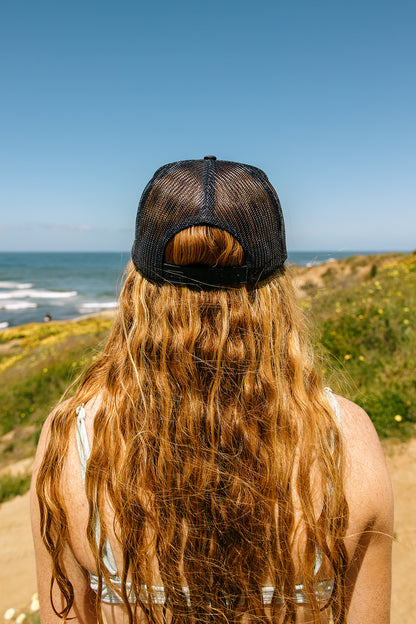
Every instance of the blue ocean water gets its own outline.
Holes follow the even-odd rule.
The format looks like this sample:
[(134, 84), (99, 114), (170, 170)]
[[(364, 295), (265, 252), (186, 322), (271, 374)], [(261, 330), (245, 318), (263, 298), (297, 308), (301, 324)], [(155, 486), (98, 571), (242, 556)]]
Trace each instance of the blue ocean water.
[[(42, 322), (47, 314), (54, 320), (63, 320), (116, 307), (118, 294), (124, 268), (129, 259), (129, 253), (63, 253), (21, 253), (17, 252), (9, 253), (1, 252), (0, 257), (0, 329), (32, 322)], [(289, 262), (302, 265), (312, 265), (360, 253), (366, 254), (371, 252), (296, 252), (289, 254)]]
[(41, 322), (48, 313), (53, 320), (63, 320), (116, 307), (117, 294), (124, 268), (129, 259), (129, 253), (0, 253), (0, 329), (32, 322)]

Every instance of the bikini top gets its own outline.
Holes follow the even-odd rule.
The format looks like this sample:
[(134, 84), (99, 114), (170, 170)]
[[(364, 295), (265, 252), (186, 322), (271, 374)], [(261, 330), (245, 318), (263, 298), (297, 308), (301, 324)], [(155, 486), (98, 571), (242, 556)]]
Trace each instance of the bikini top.
[[(101, 601), (110, 604), (120, 604), (124, 602), (121, 597), (122, 581), (117, 572), (116, 564), (108, 537), (104, 544), (102, 556), (103, 562), (108, 572), (112, 587), (103, 580), (101, 594)], [(85, 422), (85, 410), (83, 404), (76, 409), (77, 416), (76, 437), (82, 477), (84, 488), (87, 463), (90, 456), (90, 449)], [(149, 588), (143, 584), (140, 599), (144, 604), (150, 602), (161, 605), (165, 604), (165, 594), (163, 586), (153, 586)], [(318, 602), (326, 602), (331, 596), (334, 584), (334, 578), (316, 581), (315, 593)], [(293, 599), (296, 604), (307, 604), (309, 600), (303, 582), (295, 585)], [(330, 388), (325, 388), (330, 402), (340, 426), (341, 426), (341, 414), (339, 406)], [(264, 605), (270, 605), (277, 589), (272, 586), (263, 586), (262, 591)], [(322, 552), (317, 547), (314, 570), (315, 576), (320, 569), (322, 562)], [(98, 590), (98, 576), (89, 572), (90, 587), (96, 594)], [(134, 603), (136, 598), (131, 590), (130, 582), (126, 582), (126, 588), (130, 603)], [(95, 521), (95, 533), (97, 545), (100, 540), (100, 524), (98, 516)], [(189, 607), (191, 603), (189, 588), (185, 586), (182, 590)], [(278, 603), (283, 603), (283, 597), (279, 593), (276, 597)]]

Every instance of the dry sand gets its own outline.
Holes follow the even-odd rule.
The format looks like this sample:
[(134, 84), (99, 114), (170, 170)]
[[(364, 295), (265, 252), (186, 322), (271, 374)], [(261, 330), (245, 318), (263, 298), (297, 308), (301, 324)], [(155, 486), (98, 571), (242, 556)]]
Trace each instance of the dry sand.
[[(392, 624), (414, 624), (416, 609), (416, 593), (415, 589), (416, 573), (416, 438), (407, 443), (398, 445), (387, 444), (386, 454), (394, 485), (396, 510), (395, 531), (396, 538), (393, 548), (393, 575)], [(32, 595), (36, 590), (35, 568), (29, 516), (29, 493), (0, 505), (0, 623), (6, 610), (11, 607), (16, 608), (16, 614), (28, 609)], [(27, 469), (27, 464), (22, 464), (18, 467)]]
[(395, 541), (393, 547), (393, 576), (392, 599), (392, 624), (413, 624), (416, 620), (416, 593), (415, 589), (416, 579), (416, 438), (408, 443), (392, 447), (386, 449), (387, 459), (393, 483), (395, 498)]

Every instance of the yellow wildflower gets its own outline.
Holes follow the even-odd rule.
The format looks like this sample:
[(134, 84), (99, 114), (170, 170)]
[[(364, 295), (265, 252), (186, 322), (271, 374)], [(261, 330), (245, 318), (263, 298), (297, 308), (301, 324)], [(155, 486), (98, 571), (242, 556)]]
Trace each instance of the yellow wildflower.
[(361, 355), (360, 355), (358, 359), (362, 362), (365, 361), (365, 356)]
[(403, 310), (405, 313), (409, 312), (409, 306), (408, 308), (407, 306), (403, 308)]
[(377, 312), (379, 313), (377, 314), (383, 314), (384, 312), (385, 311), (381, 308), (378, 308)]
[(404, 325), (408, 325), (409, 324), (409, 320), (408, 319), (404, 319), (403, 322)]
[(43, 373), (47, 373), (48, 372), (48, 368), (46, 367), (44, 368), (43, 369)]
[(352, 358), (352, 354), (345, 354), (344, 357), (345, 360), (350, 360)]
[(397, 422), (401, 422), (402, 420), (402, 416), (398, 414), (394, 416), (394, 420)]

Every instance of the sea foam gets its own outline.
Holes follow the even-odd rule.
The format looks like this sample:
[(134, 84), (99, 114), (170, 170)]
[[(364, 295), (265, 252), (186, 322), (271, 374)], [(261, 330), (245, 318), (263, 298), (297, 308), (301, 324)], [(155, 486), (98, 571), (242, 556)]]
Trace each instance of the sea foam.
[(3, 289), (28, 289), (33, 287), (33, 283), (21, 283), (13, 281), (0, 281), (0, 288)]
[(35, 299), (54, 299), (75, 297), (78, 294), (77, 291), (56, 291), (37, 289), (31, 289), (17, 288), (17, 289), (4, 292), (0, 292), (0, 299), (22, 299), (26, 298)]
[(79, 306), (79, 312), (82, 313), (90, 312), (108, 309), (112, 309), (116, 308), (119, 304), (115, 301), (110, 302), (86, 302)]
[(5, 301), (0, 301), (0, 309), (5, 310), (13, 311), (29, 309), (37, 308), (37, 304), (35, 303), (24, 301), (11, 301), (7, 300)]
[(320, 260), (312, 260), (306, 263), (305, 266), (309, 268), (316, 266), (320, 266), (320, 265), (332, 262), (336, 261), (335, 260), (335, 258), (331, 258)]

